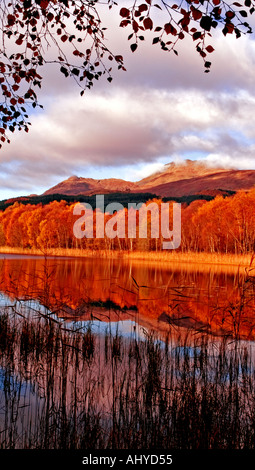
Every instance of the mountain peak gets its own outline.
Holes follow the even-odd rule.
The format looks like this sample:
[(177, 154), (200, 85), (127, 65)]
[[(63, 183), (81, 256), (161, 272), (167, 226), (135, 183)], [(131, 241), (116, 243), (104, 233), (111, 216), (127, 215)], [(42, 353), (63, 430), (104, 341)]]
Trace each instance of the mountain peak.
[(199, 194), (207, 194), (208, 191), (221, 194), (225, 191), (237, 191), (241, 189), (250, 190), (255, 184), (255, 170), (242, 170), (221, 168), (214, 166), (206, 161), (188, 159), (180, 162), (172, 161), (165, 165), (163, 169), (135, 183), (115, 178), (102, 179), (84, 178), (73, 175), (66, 180), (49, 189), (44, 194), (86, 195), (125, 192), (146, 192), (165, 197), (176, 197)]
[(73, 175), (71, 176), (66, 180), (69, 181), (76, 181), (80, 179), (77, 175)]

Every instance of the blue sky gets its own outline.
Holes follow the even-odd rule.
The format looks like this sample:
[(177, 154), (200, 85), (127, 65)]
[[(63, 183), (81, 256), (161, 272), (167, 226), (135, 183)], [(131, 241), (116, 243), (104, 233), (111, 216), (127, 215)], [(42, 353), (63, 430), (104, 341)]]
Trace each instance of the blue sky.
[(178, 57), (164, 52), (152, 45), (150, 36), (134, 55), (130, 52), (126, 30), (116, 28), (118, 21), (117, 9), (107, 20), (109, 24), (109, 45), (117, 53), (124, 55), (127, 72), (115, 72), (111, 85), (104, 79), (80, 97), (80, 91), (74, 82), (61, 76), (55, 66), (44, 68), (44, 87), (39, 94), (40, 103), (44, 105), (44, 110), (31, 113), (32, 126), (29, 133), (17, 133), (11, 136), (11, 144), (2, 147), (0, 163), (0, 199), (29, 194), (40, 194), (53, 185), (74, 174), (80, 176), (100, 179), (113, 177), (136, 181), (158, 170), (171, 161), (181, 161), (187, 158), (205, 160), (211, 165), (244, 169), (255, 169), (255, 128), (254, 124), (255, 108), (255, 49), (254, 36), (247, 36), (237, 40), (231, 36), (226, 38), (219, 32), (211, 42), (216, 51), (211, 55), (212, 67), (210, 74), (204, 74), (203, 63), (194, 49), (194, 44), (189, 38), (180, 44)]

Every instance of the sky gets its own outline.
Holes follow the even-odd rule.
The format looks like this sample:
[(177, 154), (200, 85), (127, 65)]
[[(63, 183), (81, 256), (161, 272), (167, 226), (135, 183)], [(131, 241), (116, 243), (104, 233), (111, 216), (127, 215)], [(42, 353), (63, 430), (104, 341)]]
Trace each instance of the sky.
[(11, 145), (5, 144), (0, 151), (0, 199), (31, 194), (41, 194), (50, 187), (73, 175), (100, 179), (112, 177), (135, 181), (163, 168), (166, 163), (188, 159), (203, 160), (212, 165), (245, 169), (255, 169), (255, 128), (254, 124), (255, 108), (255, 47), (254, 34), (236, 40), (232, 34), (225, 38), (220, 32), (209, 42), (216, 50), (208, 57), (212, 62), (211, 72), (205, 75), (202, 61), (195, 50), (193, 41), (189, 38), (180, 43), (178, 56), (161, 51), (159, 47), (151, 44), (152, 38), (149, 34), (134, 54), (130, 50), (126, 30), (119, 28), (118, 6), (109, 13), (102, 12), (109, 29), (106, 34), (110, 48), (116, 53), (124, 56), (127, 71), (114, 71), (111, 84), (103, 79), (81, 97), (80, 90), (73, 80), (65, 78), (53, 64), (43, 71), (44, 80), (42, 89), (37, 95), (44, 109), (30, 114), (31, 127), (29, 133), (19, 132), (11, 135)]

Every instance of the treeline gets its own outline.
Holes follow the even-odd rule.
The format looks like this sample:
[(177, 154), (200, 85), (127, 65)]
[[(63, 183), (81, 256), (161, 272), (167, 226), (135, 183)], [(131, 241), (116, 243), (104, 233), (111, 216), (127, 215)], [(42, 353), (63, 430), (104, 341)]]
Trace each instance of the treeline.
[[(29, 204), (32, 205), (46, 205), (54, 201), (60, 202), (65, 201), (70, 204), (78, 202), (85, 203), (89, 203), (93, 209), (96, 207), (96, 195), (85, 196), (87, 195), (74, 195), (52, 194), (48, 194), (46, 195), (36, 195), (13, 198), (5, 200), (0, 201), (0, 211), (4, 210), (16, 202), (21, 203), (25, 205)], [(146, 202), (158, 196), (151, 193), (133, 193), (125, 192), (118, 193), (109, 193), (104, 195), (105, 206), (112, 202), (119, 202), (125, 207), (127, 207), (129, 202)]]
[[(109, 249), (149, 251), (154, 250), (161, 251), (163, 238), (160, 230), (157, 238), (151, 237), (151, 226), (154, 215), (148, 211), (148, 217), (140, 222), (141, 226), (147, 224), (147, 238), (140, 238), (138, 229), (135, 238), (128, 238), (128, 221), (129, 212), (126, 207), (118, 212), (118, 222), (126, 227), (123, 235), (112, 238), (106, 237), (97, 239), (95, 235), (96, 227), (96, 211), (93, 212), (93, 228), (94, 238), (85, 238), (77, 239), (73, 233), (73, 224), (80, 217), (72, 213), (76, 204), (61, 200), (51, 202), (47, 204), (25, 204), (16, 202), (0, 213), (0, 245), (4, 246), (37, 249), (66, 248), (75, 248), (101, 250)], [(233, 196), (225, 198), (219, 195), (211, 201), (201, 200), (196, 200), (188, 204), (182, 204), (182, 222), (181, 227), (182, 239), (179, 251), (187, 251), (221, 253), (233, 253), (237, 254), (253, 252), (255, 248), (255, 189), (249, 192), (241, 191)], [(111, 215), (105, 212), (102, 223), (106, 224), (114, 217), (117, 222), (116, 214)], [(151, 202), (160, 206), (162, 201), (156, 198), (146, 202), (147, 207)], [(170, 204), (170, 231), (172, 220), (172, 204)], [(136, 210), (137, 228), (139, 215)], [(114, 220), (112, 220), (112, 228), (114, 225)]]
[[(92, 206), (93, 210), (96, 206), (96, 195), (74, 195), (52, 194), (48, 194), (46, 195), (34, 195), (7, 199), (0, 201), (0, 211), (3, 211), (16, 202), (24, 204), (37, 205), (39, 204), (46, 205), (54, 201), (59, 201), (57, 202), (65, 201), (70, 204), (75, 202), (88, 203)], [(128, 203), (132, 203), (147, 202), (154, 198), (161, 199), (153, 193), (141, 193), (121, 192), (119, 193), (113, 192), (111, 193), (104, 194), (104, 198), (105, 208), (109, 203), (116, 202), (121, 203), (124, 207), (128, 207)], [(202, 199), (207, 201), (212, 200), (214, 196), (207, 194), (197, 194), (193, 195), (189, 195), (179, 197), (163, 198), (163, 201), (173, 200), (180, 203), (189, 204), (195, 200)], [(234, 191), (226, 191), (225, 189), (224, 194), (226, 197), (234, 194)]]

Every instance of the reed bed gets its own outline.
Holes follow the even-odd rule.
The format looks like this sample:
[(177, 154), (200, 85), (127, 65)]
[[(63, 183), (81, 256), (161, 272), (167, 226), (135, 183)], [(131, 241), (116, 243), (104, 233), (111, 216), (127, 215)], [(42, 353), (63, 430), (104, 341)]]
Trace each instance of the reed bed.
[(43, 315), (27, 302), (19, 307), (3, 307), (0, 316), (0, 394), (1, 402), (0, 425), (0, 448), (61, 449), (154, 449), (255, 449), (255, 379), (253, 343), (232, 340), (228, 337), (216, 338), (186, 330), (185, 339), (182, 330), (176, 340), (176, 326), (174, 333), (170, 324), (164, 341), (158, 339), (154, 332), (144, 332), (143, 338), (138, 337), (137, 328), (127, 338), (118, 333), (112, 334), (110, 324), (104, 334), (94, 334), (90, 324), (76, 323), (72, 325), (57, 321), (48, 314)]

